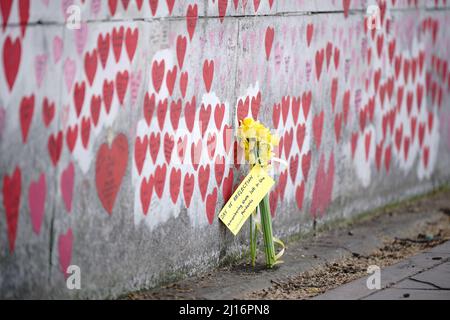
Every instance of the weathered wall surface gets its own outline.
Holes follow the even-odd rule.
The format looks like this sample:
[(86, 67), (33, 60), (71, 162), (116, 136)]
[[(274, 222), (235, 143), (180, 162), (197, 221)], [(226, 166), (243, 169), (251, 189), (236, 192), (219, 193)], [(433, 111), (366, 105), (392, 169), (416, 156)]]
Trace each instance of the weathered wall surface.
[[(0, 43), (0, 185), (0, 297), (113, 297), (127, 291), (148, 287), (181, 274), (191, 274), (214, 266), (223, 258), (247, 248), (246, 230), (235, 239), (219, 222), (216, 215), (248, 169), (240, 163), (233, 132), (239, 119), (252, 115), (273, 128), (281, 138), (279, 156), (289, 162), (289, 167), (276, 166), (273, 171), (278, 183), (270, 195), (276, 234), (282, 237), (310, 229), (314, 220), (320, 222), (345, 217), (426, 191), (450, 180), (450, 79), (448, 62), (450, 58), (450, 13), (447, 1), (380, 0), (382, 29), (373, 31), (365, 29), (364, 14), (369, 1), (355, 0), (149, 0), (84, 0), (1, 1)], [(82, 291), (68, 291), (64, 271), (71, 264), (82, 268)], [(83, 23), (80, 30), (70, 30), (64, 25), (66, 9), (73, 4), (80, 6)]]

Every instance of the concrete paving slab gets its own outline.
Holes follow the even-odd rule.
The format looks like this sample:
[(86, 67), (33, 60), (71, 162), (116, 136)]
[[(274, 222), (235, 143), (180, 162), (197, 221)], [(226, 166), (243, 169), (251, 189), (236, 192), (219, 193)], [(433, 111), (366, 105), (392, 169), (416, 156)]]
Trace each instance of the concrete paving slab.
[(379, 292), (365, 298), (362, 300), (450, 300), (450, 291), (434, 290), (418, 290), (402, 289), (390, 288)]
[[(448, 267), (436, 268), (449, 263), (445, 262), (450, 260), (450, 254), (441, 253), (448, 246), (448, 242), (442, 245), (444, 249), (439, 249), (440, 246), (436, 247), (436, 252), (426, 252), (412, 257), (394, 265), (381, 270), (381, 289), (392, 287), (406, 279), (418, 275), (422, 272), (425, 274), (424, 279), (429, 280), (430, 283), (444, 281), (446, 286), (449, 278), (450, 279)], [(368, 289), (366, 284), (368, 277), (364, 277), (332, 290), (314, 298), (314, 300), (346, 300), (363, 299), (374, 294), (373, 290)], [(447, 277), (448, 279), (442, 280), (441, 277)]]
[(445, 242), (445, 243), (441, 245), (430, 249), (425, 252), (440, 253), (445, 253), (450, 254), (450, 242)]
[(450, 290), (450, 262), (446, 262), (432, 269), (416, 275), (411, 278), (414, 280), (419, 281), (431, 284), (435, 286), (440, 289), (445, 289)]
[(436, 290), (435, 286), (425, 283), (417, 281), (413, 281), (412, 279), (406, 279), (394, 285), (392, 288), (399, 289), (419, 290)]

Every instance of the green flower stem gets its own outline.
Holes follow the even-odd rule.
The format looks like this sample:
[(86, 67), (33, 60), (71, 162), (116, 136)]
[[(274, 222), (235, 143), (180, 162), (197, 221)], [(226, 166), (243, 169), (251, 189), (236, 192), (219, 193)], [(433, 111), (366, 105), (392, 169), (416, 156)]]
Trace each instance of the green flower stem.
[(250, 217), (250, 247), (251, 263), (254, 268), (256, 264), (256, 239), (257, 232), (255, 224), (253, 218), (253, 213)]
[(272, 226), (271, 215), (270, 211), (269, 198), (267, 194), (262, 201), (259, 206), (260, 209), (261, 223), (263, 231), (264, 242), (266, 255), (266, 263), (268, 268), (272, 268), (275, 264), (276, 261), (275, 256), (275, 250), (274, 246)]
[[(251, 263), (254, 268), (256, 264), (257, 246), (257, 228), (253, 217), (256, 212), (256, 211), (250, 215), (250, 247)], [(248, 139), (248, 143), (250, 144), (251, 140), (255, 140), (253, 139)], [(258, 156), (258, 152), (255, 150), (256, 157)], [(255, 165), (251, 165), (252, 169)]]
[[(261, 226), (264, 239), (264, 243), (266, 259), (266, 264), (268, 268), (272, 268), (275, 264), (276, 260), (272, 228), (272, 224), (269, 201), (269, 195), (266, 195), (259, 205), (259, 209), (261, 220)], [(255, 222), (252, 214), (250, 217), (250, 246), (251, 262), (253, 267), (255, 266), (256, 262), (257, 240), (256, 242), (257, 234), (257, 230)], [(260, 146), (258, 142), (257, 145), (254, 149), (256, 163), (262, 166), (261, 160), (259, 156), (259, 148)], [(252, 164), (252, 168), (255, 164)], [(250, 139), (248, 142), (250, 143)]]

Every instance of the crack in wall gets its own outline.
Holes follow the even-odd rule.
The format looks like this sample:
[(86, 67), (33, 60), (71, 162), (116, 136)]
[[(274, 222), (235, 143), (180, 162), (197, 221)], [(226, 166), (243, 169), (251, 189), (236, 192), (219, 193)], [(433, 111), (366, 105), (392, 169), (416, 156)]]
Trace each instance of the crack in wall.
[[(253, 19), (275, 17), (292, 17), (330, 15), (340, 15), (344, 14), (344, 10), (328, 10), (326, 11), (283, 11), (271, 14), (243, 14), (229, 15), (223, 16), (224, 20), (231, 19)], [(120, 23), (143, 22), (151, 23), (152, 22), (173, 22), (186, 20), (187, 16), (169, 16), (171, 17), (133, 18), (114, 18), (94, 19), (82, 20), (81, 22), (86, 24), (105, 23)], [(48, 20), (38, 20), (36, 21), (25, 24), (19, 22), (15, 23), (7, 23), (5, 28), (11, 27), (21, 27), (25, 25), (28, 27), (53, 26), (64, 26), (66, 23), (62, 21)], [(417, 7), (412, 8), (390, 8), (389, 11), (397, 13), (404, 12), (422, 11), (429, 12), (443, 12), (450, 11), (450, 7), (431, 8), (427, 7)], [(196, 17), (199, 21), (213, 19), (220, 19), (219, 15), (206, 15)], [(362, 9), (350, 9), (348, 12), (349, 16), (357, 14), (365, 14), (366, 10)]]

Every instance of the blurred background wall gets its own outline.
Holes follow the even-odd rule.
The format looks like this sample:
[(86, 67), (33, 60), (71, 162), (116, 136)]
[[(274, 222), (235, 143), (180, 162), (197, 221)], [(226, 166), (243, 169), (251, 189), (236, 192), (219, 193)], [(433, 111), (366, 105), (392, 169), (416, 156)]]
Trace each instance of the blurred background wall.
[[(285, 237), (310, 230), (315, 225), (347, 217), (429, 191), (448, 182), (450, 175), (450, 33), (450, 4), (443, 0), (390, 0), (386, 1), (340, 0), (108, 0), (1, 0), (0, 5), (0, 185), (0, 298), (106, 298), (208, 270), (227, 258), (235, 257), (248, 248), (247, 227), (235, 239), (217, 218), (218, 212), (248, 171), (234, 136), (239, 119), (253, 116), (272, 128), (281, 138), (278, 154), (289, 166), (274, 165), (272, 173), (278, 184), (269, 194), (276, 235)], [(65, 270), (73, 264), (81, 270), (81, 290), (67, 290)]]

